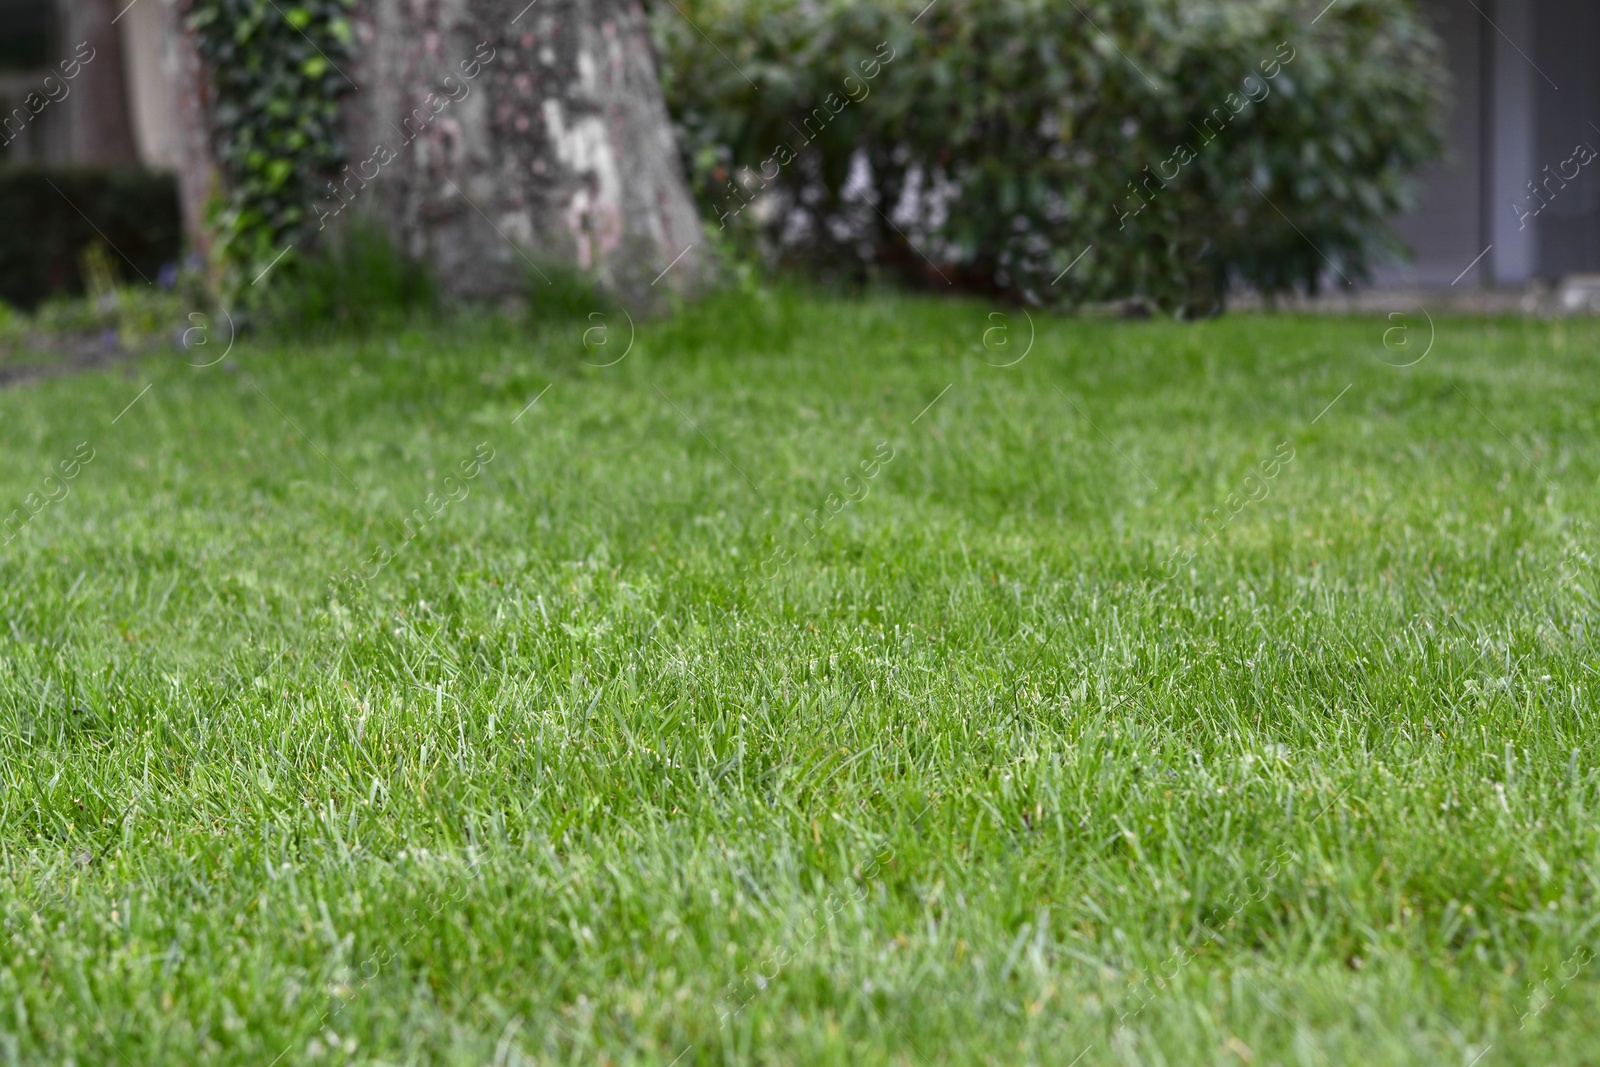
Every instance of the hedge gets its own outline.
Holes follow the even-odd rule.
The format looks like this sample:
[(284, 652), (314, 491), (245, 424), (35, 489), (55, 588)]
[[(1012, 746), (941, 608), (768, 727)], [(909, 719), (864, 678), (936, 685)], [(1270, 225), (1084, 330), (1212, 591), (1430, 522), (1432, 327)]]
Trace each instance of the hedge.
[(745, 248), (822, 275), (886, 272), (945, 290), (954, 287), (1049, 305), (1133, 297), (1193, 315), (1215, 311), (1230, 287), (1315, 288), (1324, 277), (1358, 279), (1396, 248), (1387, 220), (1410, 204), (1412, 174), (1440, 154), (1446, 84), (1439, 44), (1408, 2), (1256, 0), (791, 0), (677, 0), (654, 11), (666, 89), (686, 159), (713, 228)]
[(80, 262), (83, 251), (97, 241), (105, 245), (124, 283), (154, 282), (163, 266), (177, 262), (182, 248), (182, 228), (176, 180), (170, 175), (129, 168), (31, 167), (0, 171), (0, 217), (7, 219), (0, 231), (0, 300), (30, 310), (48, 296), (83, 293)]

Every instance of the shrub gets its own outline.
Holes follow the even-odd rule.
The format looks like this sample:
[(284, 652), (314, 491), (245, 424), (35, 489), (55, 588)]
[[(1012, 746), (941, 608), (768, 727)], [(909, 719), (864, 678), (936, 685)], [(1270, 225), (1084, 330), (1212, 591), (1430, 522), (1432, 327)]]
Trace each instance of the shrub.
[(1385, 220), (1409, 204), (1409, 175), (1441, 152), (1444, 76), (1438, 43), (1408, 3), (1344, 0), (1313, 19), (1321, 5), (1276, 0), (944, 0), (924, 9), (927, 0), (677, 0), (654, 14), (669, 102), (701, 201), (734, 245), (822, 274), (866, 275), (874, 271), (1031, 302), (1065, 303), (1135, 297), (1190, 314), (1216, 310), (1229, 285), (1244, 283), (1271, 292), (1316, 285), (1329, 269), (1355, 280), (1397, 247)]
[(582, 319), (592, 313), (613, 311), (616, 304), (615, 295), (607, 291), (592, 274), (554, 261), (548, 261), (536, 270), (528, 271), (524, 288), (527, 300), (528, 320), (535, 327), (550, 323), (559, 324)]
[(177, 261), (183, 244), (177, 189), (174, 177), (133, 168), (29, 167), (0, 171), (0, 215), (7, 223), (0, 231), (0, 299), (29, 310), (48, 297), (83, 294), (85, 250), (108, 243), (111, 249), (110, 268), (126, 283), (154, 282), (164, 267)]
[(400, 324), (437, 308), (437, 285), (428, 270), (397, 248), (384, 228), (377, 222), (358, 216), (316, 245), (311, 253), (288, 255), (271, 273), (259, 296), (243, 290), (254, 301), (246, 307), (251, 319), (275, 333), (291, 335), (366, 331)]

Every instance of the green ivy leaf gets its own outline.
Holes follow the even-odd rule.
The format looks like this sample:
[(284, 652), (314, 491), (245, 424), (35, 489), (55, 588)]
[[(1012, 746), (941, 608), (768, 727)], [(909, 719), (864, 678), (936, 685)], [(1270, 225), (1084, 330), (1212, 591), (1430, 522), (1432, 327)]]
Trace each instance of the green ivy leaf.
[(250, 280), (252, 263), (270, 260), (305, 227), (306, 204), (319, 196), (324, 181), (345, 161), (339, 138), (340, 111), (336, 97), (349, 90), (345, 82), (328, 77), (334, 66), (350, 56), (354, 35), (346, 15), (352, 0), (314, 0), (287, 6), (284, 0), (193, 0), (185, 23), (195, 34), (199, 52), (210, 69), (217, 91), (212, 120), (225, 187), (206, 220), (232, 287)]
[(284, 159), (275, 159), (269, 163), (266, 169), (266, 176), (270, 187), (281, 188), (287, 181), (294, 171), (294, 162)]

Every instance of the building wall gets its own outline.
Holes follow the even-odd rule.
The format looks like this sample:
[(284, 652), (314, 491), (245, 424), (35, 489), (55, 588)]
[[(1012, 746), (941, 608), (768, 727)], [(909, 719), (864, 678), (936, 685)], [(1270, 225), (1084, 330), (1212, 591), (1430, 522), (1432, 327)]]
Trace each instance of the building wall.
[(0, 148), (0, 164), (23, 164), (67, 161), (71, 154), (69, 97), (59, 105), (52, 103), (24, 122), (17, 116), (17, 109), (27, 112), (24, 102), (29, 94), (39, 92), (44, 76), (51, 72), (47, 69), (0, 72), (0, 117), (9, 117), (13, 123), (0, 134), (5, 142)]
[[(1415, 251), (1413, 261), (1377, 272), (1375, 280), (1381, 285), (1432, 287), (1447, 286), (1481, 253), (1487, 243), (1482, 216), (1483, 190), (1484, 129), (1482, 99), (1485, 87), (1483, 53), (1485, 32), (1494, 33), (1464, 0), (1421, 0), (1419, 6), (1445, 44), (1452, 83), (1452, 103), (1448, 123), (1447, 155), (1443, 161), (1427, 168), (1421, 175), (1422, 188), (1417, 211), (1396, 221), (1395, 227), (1402, 240)], [(1486, 272), (1482, 261), (1460, 283), (1476, 282)]]
[[(1422, 173), (1423, 194), (1417, 211), (1396, 221), (1396, 232), (1414, 250), (1413, 262), (1377, 273), (1379, 285), (1446, 287), (1459, 278), (1462, 285), (1514, 285), (1600, 270), (1600, 66), (1600, 5), (1591, 0), (1420, 0), (1420, 6), (1444, 41), (1454, 85), (1446, 160)], [(1597, 153), (1587, 166), (1574, 162)]]
[(58, 9), (63, 28), (63, 44), (72, 50), (81, 45), (93, 49), (94, 60), (85, 63), (74, 84), (70, 110), (70, 154), (72, 162), (100, 165), (131, 165), (139, 162), (128, 109), (128, 79), (118, 15), (124, 5), (117, 0), (60, 0)]
[(1535, 217), (1537, 274), (1550, 279), (1573, 273), (1600, 271), (1600, 156), (1585, 166), (1577, 162), (1587, 155), (1577, 150), (1581, 144), (1590, 153), (1600, 146), (1600, 131), (1593, 123), (1600, 118), (1600, 68), (1595, 57), (1600, 41), (1600, 7), (1591, 0), (1540, 0), (1535, 12), (1534, 43), (1536, 117), (1533, 154), (1528, 175), (1545, 204)]
[(1493, 36), (1486, 51), (1490, 89), (1485, 100), (1490, 152), (1485, 207), (1493, 249), (1489, 261), (1493, 283), (1518, 286), (1539, 275), (1538, 228), (1519, 217), (1517, 206), (1527, 197), (1527, 186), (1533, 177), (1538, 119), (1538, 81), (1544, 77), (1535, 61), (1538, 0), (1497, 0), (1486, 7), (1486, 17), (1493, 19)]
[[(129, 78), (122, 45), (124, 31), (115, 0), (0, 0), (0, 19), (9, 17), (29, 30), (22, 37), (30, 42), (25, 49), (12, 40), (16, 26), (0, 22), (1, 53), (14, 55), (27, 65), (0, 72), (0, 114), (12, 114), (33, 93), (41, 93), (47, 76), (64, 83), (67, 94), (44, 105), (0, 151), (0, 160), (9, 163), (70, 163), (124, 165), (141, 162), (128, 114)], [(78, 56), (83, 60), (74, 79), (60, 78), (60, 63)], [(35, 24), (49, 27), (43, 38), (31, 30)]]
[(59, 161), (69, 158), (70, 108), (65, 102), (48, 104), (41, 112), (30, 116), (24, 103), (30, 93), (39, 93), (44, 76), (52, 72), (52, 65), (63, 57), (60, 42), (63, 36), (56, 8), (46, 0), (0, 0), (0, 116), (11, 121), (0, 133), (0, 163), (20, 164)]

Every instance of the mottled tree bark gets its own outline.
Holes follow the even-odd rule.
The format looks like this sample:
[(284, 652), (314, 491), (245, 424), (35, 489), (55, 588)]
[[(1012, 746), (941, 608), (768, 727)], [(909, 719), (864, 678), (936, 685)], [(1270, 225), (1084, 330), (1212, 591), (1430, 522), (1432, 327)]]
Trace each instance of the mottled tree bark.
[[(701, 226), (681, 171), (642, 8), (632, 0), (362, 0), (355, 17), (358, 59), (346, 72), (358, 89), (347, 98), (348, 148), (352, 164), (338, 191), (340, 200), (380, 217), (410, 253), (432, 263), (448, 290), (480, 298), (524, 290), (530, 272), (566, 267), (587, 271), (629, 300), (692, 287), (702, 280), (706, 262)], [(329, 229), (350, 220), (325, 220)]]
[(93, 58), (84, 65), (72, 92), (77, 97), (69, 133), (68, 155), (73, 162), (96, 164), (136, 164), (138, 157), (128, 106), (126, 73), (120, 31), (111, 23), (120, 10), (113, 0), (74, 0), (63, 7), (63, 31), (70, 50), (85, 42), (93, 49)]

